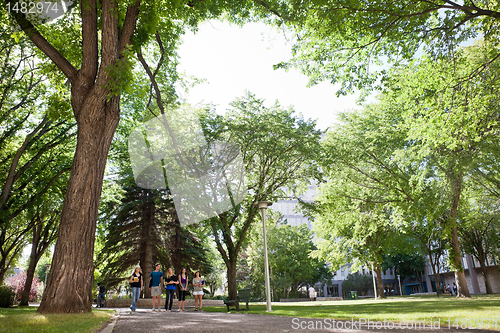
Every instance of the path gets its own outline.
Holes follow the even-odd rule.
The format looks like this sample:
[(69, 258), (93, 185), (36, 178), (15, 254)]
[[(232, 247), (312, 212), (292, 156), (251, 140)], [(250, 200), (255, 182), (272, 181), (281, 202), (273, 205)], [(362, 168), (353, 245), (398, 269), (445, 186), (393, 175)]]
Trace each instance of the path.
[[(205, 312), (196, 312), (191, 309), (185, 312), (152, 312), (151, 310), (139, 309), (131, 315), (128, 309), (121, 308), (117, 310), (117, 319), (99, 333), (162, 332), (187, 332), (222, 333), (237, 332), (274, 333), (311, 331), (312, 332), (348, 332), (352, 333), (371, 332), (403, 332), (407, 333), (416, 332), (432, 332), (454, 333), (462, 332), (489, 333), (493, 331), (482, 330), (448, 329), (444, 327), (446, 323), (441, 323), (442, 328), (430, 327), (430, 323), (425, 323), (427, 328), (413, 329), (404, 329), (390, 328), (390, 324), (386, 324), (386, 329), (377, 328), (374, 322), (369, 329), (365, 324), (360, 327), (359, 322), (332, 322), (333, 318), (325, 319), (297, 318), (239, 313)], [(343, 328), (338, 330), (334, 327)]]

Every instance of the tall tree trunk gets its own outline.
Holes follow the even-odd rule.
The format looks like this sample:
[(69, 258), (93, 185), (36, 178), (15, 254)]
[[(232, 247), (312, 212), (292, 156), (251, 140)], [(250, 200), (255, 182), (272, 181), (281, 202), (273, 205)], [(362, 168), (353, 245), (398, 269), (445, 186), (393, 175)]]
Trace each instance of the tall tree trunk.
[(455, 271), (455, 278), (457, 285), (457, 297), (471, 297), (467, 286), (463, 267), (457, 228), (457, 216), (462, 184), (463, 178), (463, 172), (461, 169), (457, 175), (449, 178), (452, 195), (452, 203), (451, 212), (449, 220), (449, 226), (451, 229), (451, 238), (450, 240), (452, 249), (451, 253), (452, 261)]
[[(149, 288), (149, 281), (150, 275), (153, 270), (153, 245), (150, 239), (153, 239), (154, 227), (154, 215), (155, 205), (153, 200), (147, 201), (146, 208), (141, 217), (142, 223), (142, 231), (141, 262), (141, 267), (143, 271), (144, 287), (144, 298), (151, 298), (151, 291)], [(147, 191), (146, 196), (148, 196), (152, 193), (148, 192)]]
[[(428, 248), (427, 248), (429, 256), (429, 258), (435, 282), (436, 292), (437, 296), (439, 297), (440, 294), (439, 289), (439, 262), (438, 264), (439, 260), (437, 258), (435, 263), (432, 256), (432, 251)], [(430, 287), (432, 291), (432, 284)], [(437, 270), (436, 268), (437, 265)]]
[(228, 291), (228, 299), (231, 300), (236, 300), (237, 296), (237, 292), (236, 273), (236, 261), (233, 256), (230, 256), (229, 260), (229, 264), (227, 265), (227, 269)]
[(36, 266), (38, 262), (39, 256), (37, 256), (37, 249), (40, 237), (41, 231), (43, 227), (41, 223), (35, 226), (34, 225), (33, 234), (32, 246), (31, 250), (29, 264), (27, 272), (25, 284), (23, 292), (22, 291), (20, 306), (29, 306), (29, 296), (35, 272)]
[[(492, 288), (486, 271), (486, 263), (483, 255), (481, 254), (480, 253), (479, 264), (480, 262), (481, 273), (483, 277), (485, 285), (486, 290), (486, 294), (493, 294)], [(469, 267), (469, 271), (475, 268), (473, 268), (473, 267)]]
[(180, 274), (181, 273), (182, 265), (182, 232), (180, 222), (177, 215), (176, 216), (175, 221), (175, 225), (173, 241), (174, 241), (173, 247), (173, 251), (171, 261), (173, 266), (176, 273), (176, 274)]
[(119, 97), (113, 97), (107, 100), (107, 92), (96, 88), (101, 94), (91, 93), (85, 105), (77, 119), (78, 129), (76, 150), (62, 212), (57, 241), (55, 247), (49, 279), (38, 312), (42, 313), (81, 312), (90, 312), (92, 307), (92, 290), (94, 278), (94, 268), (93, 257), (97, 216), (107, 158), (112, 139), (119, 121)]
[(379, 263), (375, 267), (376, 277), (378, 286), (377, 287), (378, 293), (378, 297), (381, 298), (386, 298), (386, 296), (384, 292), (383, 279), (382, 281), (381, 270)]

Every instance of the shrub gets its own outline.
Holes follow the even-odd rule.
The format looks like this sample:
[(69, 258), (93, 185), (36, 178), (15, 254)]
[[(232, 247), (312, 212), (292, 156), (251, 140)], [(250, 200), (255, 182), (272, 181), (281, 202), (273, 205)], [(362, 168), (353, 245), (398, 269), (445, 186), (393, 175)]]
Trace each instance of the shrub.
[[(26, 271), (24, 271), (12, 276), (5, 279), (5, 284), (13, 289), (18, 300), (20, 299), (25, 286), (26, 280)], [(34, 301), (38, 297), (39, 289), (39, 282), (37, 277), (35, 276), (33, 279), (30, 291), (29, 297), (29, 301)]]
[(366, 295), (368, 290), (373, 290), (373, 282), (371, 276), (363, 275), (358, 272), (353, 273), (355, 274), (349, 274), (342, 284), (342, 288), (343, 292), (347, 293), (350, 291), (357, 291), (358, 295), (362, 296)]
[(3, 285), (1, 286), (0, 287), (0, 307), (6, 308), (12, 306), (14, 301), (15, 293), (10, 286)]

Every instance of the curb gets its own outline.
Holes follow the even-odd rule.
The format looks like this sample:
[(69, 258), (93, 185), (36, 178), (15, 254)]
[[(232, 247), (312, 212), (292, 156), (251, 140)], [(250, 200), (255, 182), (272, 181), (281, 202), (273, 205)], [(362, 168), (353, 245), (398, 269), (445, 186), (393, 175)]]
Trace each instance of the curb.
[(120, 317), (120, 316), (117, 311), (116, 314), (110, 318), (110, 320), (105, 327), (100, 330), (96, 331), (99, 333), (111, 333), (113, 330), (117, 322)]

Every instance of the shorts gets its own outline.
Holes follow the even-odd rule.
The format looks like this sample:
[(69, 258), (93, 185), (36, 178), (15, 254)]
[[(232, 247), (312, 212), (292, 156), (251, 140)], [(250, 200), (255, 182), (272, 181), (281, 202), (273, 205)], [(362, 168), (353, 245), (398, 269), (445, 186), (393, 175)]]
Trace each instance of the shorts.
[(161, 290), (159, 286), (153, 286), (151, 289), (151, 296), (161, 296)]
[(203, 291), (195, 291), (194, 290), (193, 295), (204, 295)]
[(185, 299), (187, 292), (186, 290), (179, 290), (179, 301), (185, 301)]

